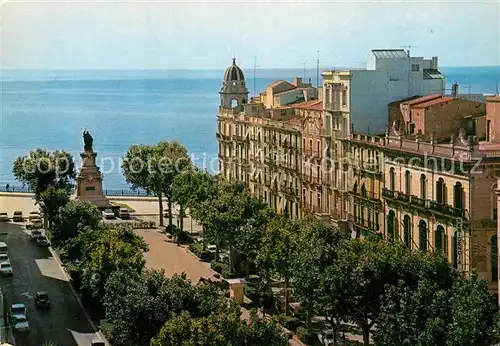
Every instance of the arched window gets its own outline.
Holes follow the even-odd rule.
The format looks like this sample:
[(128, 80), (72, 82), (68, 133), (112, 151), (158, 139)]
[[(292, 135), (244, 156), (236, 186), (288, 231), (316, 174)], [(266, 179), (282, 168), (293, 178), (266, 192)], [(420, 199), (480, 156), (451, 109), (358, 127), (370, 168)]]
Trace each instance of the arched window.
[(410, 171), (407, 170), (405, 173), (405, 193), (406, 195), (410, 195), (411, 193), (411, 175)]
[(392, 166), (392, 168), (390, 168), (390, 173), (389, 171), (390, 178), (389, 176), (390, 180), (389, 184), (390, 186), (390, 190), (394, 191), (395, 189), (395, 170)]
[(444, 242), (445, 232), (444, 227), (440, 225), (439, 225), (436, 230), (435, 233), (435, 248), (437, 252), (443, 253), (444, 247), (447, 244)]
[(443, 178), (439, 178), (437, 182), (436, 183), (436, 201), (441, 204), (444, 204), (445, 202), (445, 184)]
[(491, 242), (490, 240), (491, 245), (490, 249), (491, 253), (490, 255), (491, 259), (491, 281), (498, 281), (498, 249), (497, 240), (497, 236), (496, 234), (491, 237)]
[(236, 108), (238, 105), (238, 101), (236, 99), (232, 99), (231, 102), (231, 108)]
[(426, 177), (423, 173), (420, 178), (420, 198), (425, 199), (426, 199), (427, 182)]
[(388, 238), (388, 239), (392, 241), (394, 239), (395, 233), (395, 212), (392, 210), (390, 210), (388, 215), (387, 218), (388, 234), (387, 232)]
[(427, 251), (427, 240), (428, 242), (427, 235), (427, 225), (425, 221), (423, 220), (422, 219), (419, 223), (419, 249), (422, 251)]
[(403, 240), (405, 244), (408, 248), (411, 248), (411, 219), (409, 215), (405, 215), (403, 219), (403, 227), (404, 229)]
[(457, 182), (454, 187), (454, 207), (458, 209), (463, 209), (463, 191), (462, 184), (459, 182)]

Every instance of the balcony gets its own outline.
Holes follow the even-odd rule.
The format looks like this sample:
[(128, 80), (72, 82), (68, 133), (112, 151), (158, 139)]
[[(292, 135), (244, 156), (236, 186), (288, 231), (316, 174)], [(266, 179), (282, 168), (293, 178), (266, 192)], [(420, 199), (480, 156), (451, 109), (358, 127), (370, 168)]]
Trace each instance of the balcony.
[(341, 110), (341, 106), (340, 102), (332, 102), (326, 101), (325, 100), (324, 105), (326, 111), (336, 112), (340, 112)]
[(373, 221), (362, 218), (360, 216), (356, 216), (352, 214), (348, 214), (348, 221), (354, 226), (375, 232), (379, 229), (378, 225), (374, 222)]
[(312, 205), (308, 203), (304, 202), (303, 201), (302, 206), (303, 211), (312, 214), (321, 214), (320, 209), (320, 207), (316, 205)]
[(438, 202), (427, 199), (423, 199), (415, 196), (408, 195), (398, 191), (388, 190), (390, 189), (383, 188), (382, 193), (383, 197), (389, 200), (400, 202), (406, 204), (411, 207), (415, 207), (424, 210), (426, 210), (446, 216), (457, 217), (464, 217), (465, 214), (463, 209), (453, 207), (447, 204), (438, 203)]
[(249, 138), (245, 136), (235, 135), (233, 135), (232, 138), (232, 140), (238, 142), (243, 143), (247, 143), (249, 142)]
[(302, 174), (302, 181), (308, 183), (315, 185), (321, 185), (321, 181), (320, 177), (316, 176), (306, 175), (308, 174)]
[(304, 148), (302, 151), (303, 155), (310, 157), (319, 159), (322, 156), (320, 151), (315, 150), (308, 148)]
[(288, 184), (282, 183), (280, 187), (280, 190), (285, 194), (290, 196), (297, 197), (298, 195), (298, 189), (294, 188)]
[(231, 141), (230, 137), (226, 135), (219, 133), (217, 133), (216, 136), (220, 141)]

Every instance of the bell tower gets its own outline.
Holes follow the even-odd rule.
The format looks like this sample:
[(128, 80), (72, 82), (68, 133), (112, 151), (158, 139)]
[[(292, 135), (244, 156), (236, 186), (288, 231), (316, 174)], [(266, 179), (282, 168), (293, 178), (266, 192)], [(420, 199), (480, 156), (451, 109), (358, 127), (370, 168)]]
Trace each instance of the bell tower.
[(236, 65), (236, 60), (234, 57), (233, 60), (232, 65), (227, 68), (224, 75), (223, 85), (220, 91), (220, 107), (226, 109), (233, 109), (236, 111), (242, 111), (244, 104), (248, 103), (248, 96), (249, 92), (246, 85), (243, 72), (240, 67)]

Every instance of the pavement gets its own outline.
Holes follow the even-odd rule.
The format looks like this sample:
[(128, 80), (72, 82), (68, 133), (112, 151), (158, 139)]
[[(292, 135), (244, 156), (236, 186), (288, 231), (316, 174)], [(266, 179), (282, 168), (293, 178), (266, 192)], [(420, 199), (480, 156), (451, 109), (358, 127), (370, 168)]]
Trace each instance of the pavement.
[[(0, 232), (6, 232), (9, 255), (14, 272), (13, 277), (0, 277), (0, 283), (4, 290), (8, 307), (14, 303), (24, 303), (27, 309), (27, 318), (30, 325), (30, 331), (26, 333), (14, 333), (15, 345), (22, 346), (39, 346), (49, 341), (58, 346), (84, 345), (89, 346), (92, 340), (98, 338), (92, 326), (74, 293), (71, 287), (67, 276), (50, 248), (42, 248), (31, 242), (28, 232), (21, 224), (13, 223), (0, 223)], [(34, 302), (34, 297), (37, 291), (47, 291), (51, 300), (51, 310), (44, 311), (36, 310)]]

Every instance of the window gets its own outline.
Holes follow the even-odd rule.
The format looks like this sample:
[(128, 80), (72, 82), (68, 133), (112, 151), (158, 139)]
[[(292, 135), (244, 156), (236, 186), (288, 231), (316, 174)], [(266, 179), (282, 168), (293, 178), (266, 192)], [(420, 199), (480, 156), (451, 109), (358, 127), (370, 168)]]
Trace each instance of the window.
[(427, 251), (427, 225), (425, 221), (423, 220), (421, 220), (419, 224), (419, 249), (424, 252)]
[(395, 231), (395, 213), (392, 209), (388, 214), (387, 219), (388, 233), (387, 235), (389, 240), (393, 240), (394, 239)]
[(394, 168), (390, 168), (390, 190), (394, 191), (395, 189), (395, 170)]
[(439, 225), (436, 230), (435, 233), (435, 247), (436, 251), (442, 253), (443, 251), (443, 246), (446, 246), (446, 243), (444, 242), (445, 232), (444, 227), (440, 225)]
[(414, 123), (410, 123), (409, 126), (409, 132), (410, 134), (414, 134), (415, 130), (415, 125)]
[(364, 182), (361, 187), (361, 196), (363, 197), (367, 197), (367, 193), (366, 188)]
[(426, 195), (427, 185), (426, 177), (423, 173), (420, 178), (420, 196), (422, 199), (426, 199)]
[(345, 88), (342, 92), (342, 105), (345, 106), (347, 105), (347, 91)]
[(420, 67), (419, 64), (412, 64), (412, 72), (418, 72), (420, 71)]
[(86, 191), (95, 191), (96, 190), (95, 186), (86, 186)]
[(409, 215), (405, 215), (403, 221), (404, 234), (403, 235), (405, 245), (409, 248), (411, 248), (411, 219)]
[(407, 170), (405, 173), (405, 193), (406, 195), (410, 195), (411, 191), (411, 176), (410, 171)]
[(459, 182), (457, 182), (454, 187), (454, 207), (458, 209), (463, 209), (463, 191), (462, 184)]
[(445, 184), (443, 178), (439, 178), (436, 184), (436, 201), (441, 204), (444, 204), (445, 202)]

